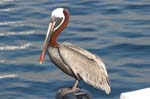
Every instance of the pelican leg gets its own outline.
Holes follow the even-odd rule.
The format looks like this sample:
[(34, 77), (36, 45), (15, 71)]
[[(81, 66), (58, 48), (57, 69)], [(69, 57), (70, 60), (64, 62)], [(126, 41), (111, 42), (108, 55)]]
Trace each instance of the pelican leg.
[(78, 79), (77, 81), (76, 79), (75, 82), (72, 88), (72, 90), (74, 90), (79, 89), (77, 87), (79, 83)]
[(75, 93), (79, 91), (81, 89), (77, 87), (79, 82), (78, 80), (75, 80), (75, 82), (72, 88), (67, 88), (63, 90), (62, 89), (63, 96), (69, 93)]

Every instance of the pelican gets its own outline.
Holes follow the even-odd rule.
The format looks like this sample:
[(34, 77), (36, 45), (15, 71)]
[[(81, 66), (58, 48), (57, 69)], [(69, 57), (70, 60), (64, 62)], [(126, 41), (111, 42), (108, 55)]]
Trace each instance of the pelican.
[(72, 88), (72, 90), (77, 89), (78, 83), (82, 80), (88, 84), (98, 89), (100, 89), (106, 92), (106, 94), (109, 94), (111, 91), (108, 74), (106, 69), (105, 65), (100, 57), (94, 54), (90, 53), (90, 52), (75, 45), (67, 42), (59, 43), (57, 42), (57, 38), (62, 31), (64, 30), (67, 25), (69, 21), (69, 12), (67, 9), (63, 8), (58, 8), (54, 10), (53, 9), (51, 16), (47, 32), (43, 46), (42, 52), (39, 61), (41, 65), (44, 60), (44, 59), (46, 51), (48, 51), (49, 57), (54, 64), (65, 73), (74, 78), (75, 78), (75, 82)]

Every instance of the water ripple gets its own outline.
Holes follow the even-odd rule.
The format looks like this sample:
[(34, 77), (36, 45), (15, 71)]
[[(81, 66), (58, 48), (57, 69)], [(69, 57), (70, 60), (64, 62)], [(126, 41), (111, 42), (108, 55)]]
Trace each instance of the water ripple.
[(12, 25), (15, 26), (13, 25), (17, 26), (24, 25), (23, 22), (24, 21), (7, 21), (9, 22), (3, 21), (5, 22), (0, 22), (1, 27), (2, 26), (7, 25)]
[(8, 60), (0, 60), (0, 63), (10, 63), (8, 64), (12, 63), (10, 64), (15, 63), (16, 63), (16, 61)]
[(9, 78), (15, 78), (19, 76), (16, 74), (2, 74), (4, 75), (0, 74), (0, 79)]
[(0, 50), (16, 50), (25, 49), (29, 47), (30, 45), (31, 47), (31, 43), (26, 43), (26, 44), (19, 46), (10, 46), (8, 45), (4, 46), (0, 46)]
[(29, 31), (25, 32), (12, 32), (4, 33), (0, 33), (0, 36), (5, 36), (18, 35), (30, 35), (36, 33), (33, 31)]
[(9, 3), (13, 1), (16, 1), (14, 0), (1, 0), (0, 3), (0, 4), (4, 4)]

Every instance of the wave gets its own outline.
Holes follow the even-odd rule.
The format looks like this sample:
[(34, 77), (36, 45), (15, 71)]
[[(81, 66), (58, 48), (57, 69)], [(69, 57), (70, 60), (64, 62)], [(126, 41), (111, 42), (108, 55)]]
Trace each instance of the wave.
[(0, 4), (3, 4), (8, 3), (13, 1), (15, 0), (0, 0)]
[(14, 10), (16, 10), (16, 8), (7, 8), (5, 9), (0, 9), (0, 11), (7, 12)]
[(0, 25), (6, 25), (15, 24), (19, 24), (23, 22), (24, 21), (9, 21), (11, 22), (7, 21), (9, 22), (0, 22)]
[(9, 45), (1, 47), (0, 46), (0, 50), (16, 50), (25, 49), (29, 47), (30, 45), (31, 47), (31, 43), (26, 43), (26, 44), (19, 46), (7, 46)]
[(16, 63), (16, 61), (10, 60), (0, 60), (0, 63)]
[(0, 36), (4, 36), (15, 35), (29, 35), (34, 34), (34, 31), (30, 31), (26, 32), (12, 32), (4, 33), (0, 33)]
[(5, 74), (1, 75), (0, 73), (0, 79), (9, 78), (15, 78), (19, 76), (16, 74)]

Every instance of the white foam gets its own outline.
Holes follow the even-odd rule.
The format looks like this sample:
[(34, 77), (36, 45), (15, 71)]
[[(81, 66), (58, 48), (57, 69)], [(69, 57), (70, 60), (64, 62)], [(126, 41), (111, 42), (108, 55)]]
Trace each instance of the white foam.
[(19, 76), (15, 74), (2, 74), (4, 75), (0, 75), (0, 79), (9, 78), (15, 78)]
[(26, 43), (26, 44), (19, 46), (7, 46), (9, 45), (4, 46), (0, 46), (0, 50), (16, 50), (25, 49), (29, 47), (30, 46), (32, 45), (30, 43)]

